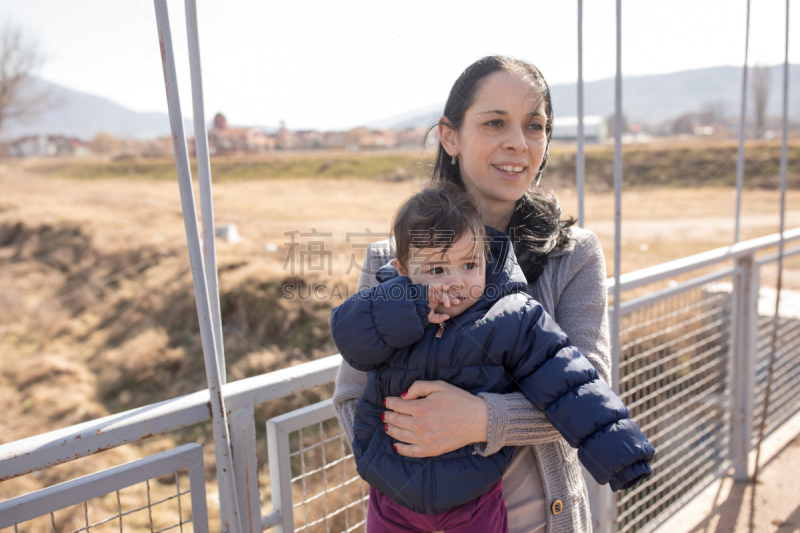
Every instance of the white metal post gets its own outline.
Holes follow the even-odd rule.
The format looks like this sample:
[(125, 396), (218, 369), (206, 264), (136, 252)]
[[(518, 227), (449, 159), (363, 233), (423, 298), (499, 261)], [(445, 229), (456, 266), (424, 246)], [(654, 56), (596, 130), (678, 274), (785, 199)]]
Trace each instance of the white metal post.
[(208, 290), (221, 384), (226, 383), (226, 370), (222, 330), (217, 267), (214, 215), (208, 142), (206, 125), (199, 46), (197, 11), (195, 0), (185, 0), (186, 21), (191, 81), (196, 154), (202, 223), (204, 269)]
[(289, 432), (273, 420), (269, 420), (267, 424), (267, 436), (269, 452), (269, 465), (272, 495), (273, 511), (279, 513), (278, 522), (274, 524), (275, 533), (294, 533), (294, 522), (292, 502)]
[(780, 216), (779, 233), (780, 237), (777, 264), (776, 298), (773, 318), (766, 388), (757, 444), (753, 481), (758, 482), (760, 452), (769, 413), (770, 399), (779, 332), (780, 318), (780, 305), (782, 288), (784, 249), (785, 209), (788, 161), (788, 115), (789, 65), (789, 0), (786, 0), (785, 41), (785, 59), (783, 67), (782, 136), (782, 141), (780, 161)]
[(740, 234), (740, 217), (744, 170), (744, 151), (746, 119), (746, 108), (748, 69), (749, 26), (750, 12), (750, 0), (747, 0), (746, 17), (745, 58), (743, 68), (740, 120), (739, 142), (737, 158), (736, 193), (736, 205), (735, 220), (734, 243), (739, 242)]
[(262, 522), (259, 486), (258, 479), (258, 463), (256, 453), (256, 435), (254, 407), (251, 405), (232, 411), (229, 418), (233, 463), (239, 501), (238, 507), (242, 515), (242, 524), (249, 525), (249, 531), (260, 531)]
[(622, 120), (622, 87), (621, 64), (621, 0), (616, 0), (616, 37), (617, 41), (616, 54), (615, 101), (615, 143), (614, 160), (615, 224), (614, 247), (614, 285), (613, 292), (614, 302), (611, 325), (612, 359), (612, 388), (618, 395), (619, 389), (620, 330), (621, 292), (620, 287), (621, 265), (621, 209), (622, 187), (622, 147), (621, 138), (623, 121)]
[[(585, 190), (585, 149), (584, 110), (583, 49), (583, 0), (578, 0), (577, 4), (578, 16), (577, 39), (578, 52), (577, 107), (577, 120), (576, 183), (578, 202), (578, 227), (585, 227), (585, 212), (584, 208)], [(583, 472), (589, 495), (589, 503), (592, 515), (592, 525), (594, 533), (609, 533), (613, 531), (616, 512), (614, 496), (608, 485), (599, 485), (584, 468)]]
[(169, 20), (166, 0), (154, 0), (162, 62), (179, 187), (190, 259), (209, 394), (214, 438), (217, 473), (224, 519), (222, 530), (237, 533), (242, 531), (237, 506), (236, 490), (225, 406), (222, 396), (219, 369), (207, 287), (204, 270), (188, 154), (180, 104)]
[(578, 0), (578, 70), (577, 93), (577, 116), (578, 120), (577, 133), (576, 174), (578, 205), (578, 226), (583, 228), (585, 224), (584, 207), (585, 181), (584, 127), (584, 105), (582, 61), (582, 32), (583, 4), (582, 0)]
[[(620, 374), (621, 340), (620, 336), (621, 318), (621, 210), (622, 188), (622, 145), (621, 140), (623, 120), (622, 94), (621, 53), (622, 42), (621, 21), (621, 0), (616, 0), (616, 65), (615, 88), (615, 137), (614, 170), (615, 214), (614, 267), (614, 284), (613, 291), (614, 303), (611, 324), (612, 362), (612, 390), (619, 395), (620, 389)], [(617, 516), (616, 498), (612, 495), (608, 499), (608, 515), (611, 523), (610, 528), (612, 532), (617, 530), (616, 520)]]
[(749, 480), (749, 452), (752, 446), (752, 441), (754, 422), (754, 396), (757, 341), (758, 271), (754, 254), (737, 259), (736, 264), (737, 273), (735, 277), (734, 298), (735, 311), (734, 328), (735, 333), (734, 356), (730, 379), (731, 385), (731, 457), (734, 468), (734, 480)]

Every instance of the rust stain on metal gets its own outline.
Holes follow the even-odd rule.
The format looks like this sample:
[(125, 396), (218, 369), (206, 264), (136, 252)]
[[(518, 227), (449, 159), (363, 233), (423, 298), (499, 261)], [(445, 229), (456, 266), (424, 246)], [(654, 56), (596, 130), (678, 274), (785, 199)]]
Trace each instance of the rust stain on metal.
[(77, 440), (82, 439), (82, 436), (79, 434), (75, 436), (74, 439)]
[[(225, 413), (223, 409), (222, 410), (223, 403), (221, 395), (221, 390), (218, 389), (216, 392), (218, 400), (218, 405), (220, 409), (223, 414)], [(210, 400), (209, 401), (209, 411), (211, 414), (211, 409)], [(213, 420), (213, 412), (211, 416)]]
[(166, 53), (165, 48), (164, 41), (163, 37), (159, 39), (160, 43), (160, 48), (161, 52), (162, 62), (166, 62)]
[(253, 511), (251, 503), (251, 492), (249, 482), (249, 469), (245, 467), (245, 480), (247, 491), (248, 523), (252, 523), (252, 513)]
[(52, 467), (69, 462), (114, 448), (124, 443), (118, 444), (111, 444), (97, 449), (93, 451), (90, 449), (85, 453), (79, 452), (71, 456), (64, 457), (38, 466), (27, 470), (16, 473), (3, 476), (0, 481), (4, 481), (8, 480)]
[(206, 403), (207, 408), (209, 413), (210, 418), (213, 419), (213, 413), (211, 405), (211, 400), (208, 400)]

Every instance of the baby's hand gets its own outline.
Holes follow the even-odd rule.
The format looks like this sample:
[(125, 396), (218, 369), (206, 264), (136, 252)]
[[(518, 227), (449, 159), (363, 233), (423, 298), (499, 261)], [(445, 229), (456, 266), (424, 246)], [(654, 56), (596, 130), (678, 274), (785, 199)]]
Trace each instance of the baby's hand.
[(447, 314), (434, 312), (434, 308), (440, 303), (444, 304), (445, 307), (450, 308), (450, 300), (447, 294), (448, 288), (446, 284), (436, 284), (434, 285), (428, 285), (428, 298), (430, 309), (428, 316), (429, 323), (436, 324), (442, 323), (450, 317)]

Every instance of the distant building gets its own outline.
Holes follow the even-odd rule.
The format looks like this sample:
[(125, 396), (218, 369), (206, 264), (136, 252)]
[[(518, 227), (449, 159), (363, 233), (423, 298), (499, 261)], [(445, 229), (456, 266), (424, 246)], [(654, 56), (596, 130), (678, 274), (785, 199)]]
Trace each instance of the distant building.
[(436, 145), (438, 142), (438, 130), (435, 128), (425, 137), (428, 131), (427, 128), (417, 126), (415, 127), (406, 129), (397, 133), (397, 147), (408, 147), (419, 148), (425, 142), (428, 147)]
[[(209, 153), (214, 154), (251, 153), (260, 153), (275, 149), (277, 141), (257, 128), (252, 127), (236, 128), (229, 127), (226, 117), (221, 113), (217, 113), (214, 118), (213, 126), (208, 132)], [(196, 154), (196, 146), (193, 137), (189, 141), (189, 150), (192, 155)]]
[(335, 132), (330, 131), (322, 133), (322, 144), (323, 148), (332, 149), (342, 149), (346, 148), (347, 144), (347, 136), (346, 132)]
[(32, 135), (22, 137), (15, 140), (10, 144), (9, 154), (15, 157), (43, 157), (51, 155), (72, 156), (87, 156), (91, 154), (88, 143), (73, 137), (68, 137), (61, 135)]
[[(552, 136), (552, 140), (576, 141), (578, 134), (578, 116), (567, 116), (565, 117), (556, 117), (554, 122)], [(600, 142), (608, 136), (608, 131), (606, 122), (601, 115), (589, 115), (584, 117), (584, 138), (586, 142)]]
[(281, 149), (285, 149), (289, 148), (293, 140), (293, 136), (290, 131), (286, 127), (285, 123), (282, 119), (279, 123), (279, 129), (275, 136), (277, 148)]
[(372, 130), (367, 134), (359, 138), (357, 142), (359, 149), (369, 149), (390, 148), (398, 146), (398, 135), (394, 130), (388, 129), (382, 129), (380, 130)]
[(712, 135), (718, 131), (725, 131), (724, 124), (718, 124), (714, 121), (714, 117), (707, 113), (700, 112), (698, 113), (687, 113), (682, 115), (673, 121), (668, 121), (666, 129), (668, 134), (679, 135)]
[(314, 130), (300, 130), (295, 132), (291, 141), (288, 147), (294, 149), (314, 149), (322, 147), (323, 136), (321, 133)]
[(168, 137), (161, 137), (144, 141), (144, 144), (141, 155), (145, 157), (160, 157), (173, 156), (174, 153), (173, 148), (172, 138), (167, 136)]

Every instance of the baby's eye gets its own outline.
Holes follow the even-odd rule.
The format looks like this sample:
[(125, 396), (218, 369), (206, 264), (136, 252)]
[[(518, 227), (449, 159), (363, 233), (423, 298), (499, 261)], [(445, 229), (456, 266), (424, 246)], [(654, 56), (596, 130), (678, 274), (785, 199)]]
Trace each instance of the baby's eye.
[(444, 269), (441, 267), (433, 267), (429, 272), (429, 274), (434, 275), (436, 275), (444, 273)]
[(476, 262), (472, 262), (464, 265), (464, 269), (467, 270), (472, 270), (478, 267), (478, 265)]

